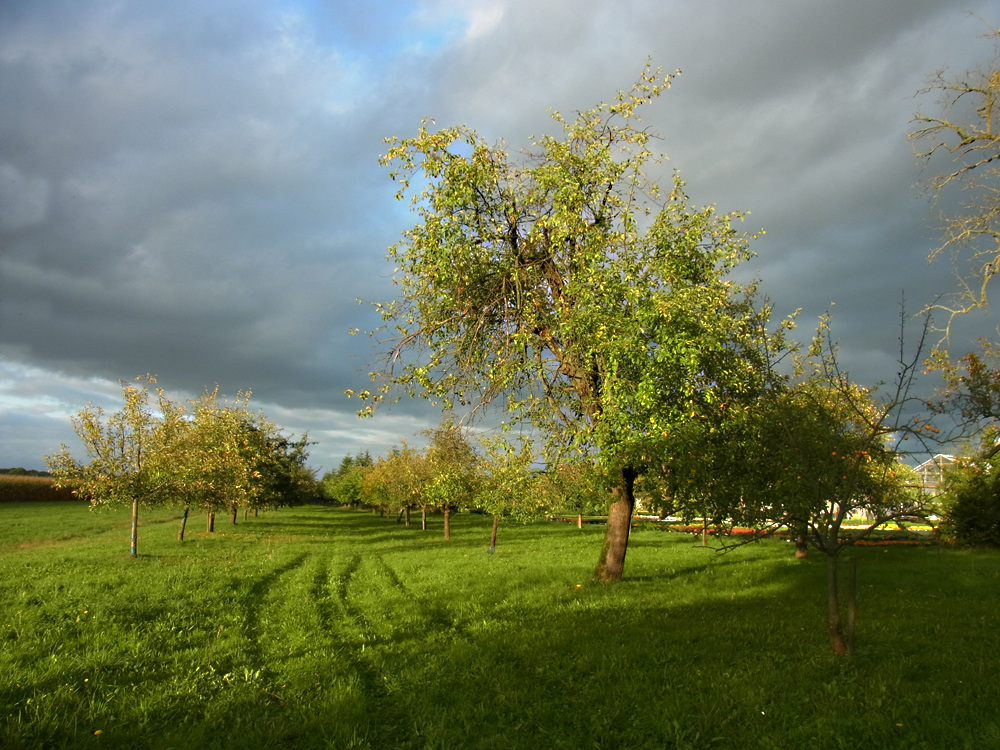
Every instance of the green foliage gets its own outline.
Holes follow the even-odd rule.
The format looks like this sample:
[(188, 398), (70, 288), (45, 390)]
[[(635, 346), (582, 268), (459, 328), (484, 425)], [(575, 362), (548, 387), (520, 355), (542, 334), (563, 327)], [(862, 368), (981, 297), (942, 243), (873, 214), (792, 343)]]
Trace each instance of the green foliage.
[(343, 458), (337, 470), (326, 472), (321, 481), (321, 490), (324, 498), (345, 505), (359, 506), (363, 501), (362, 488), (364, 471), (375, 464), (367, 451), (354, 456), (348, 455)]
[(216, 389), (185, 405), (169, 399), (161, 388), (155, 388), (155, 402), (148, 388), (157, 382), (148, 375), (137, 385), (122, 383), (124, 407), (105, 418), (102, 408), (90, 405), (71, 420), (90, 460), (86, 463), (76, 460), (65, 445), (47, 461), (58, 486), (69, 487), (96, 506), (134, 503), (149, 506), (168, 504), (193, 505), (210, 511), (302, 502), (315, 496), (314, 480), (306, 465), (308, 440), (289, 441), (263, 414), (249, 409), (250, 392), (240, 394), (231, 402), (220, 398)]
[(532, 442), (523, 437), (518, 447), (503, 437), (481, 438), (483, 454), (480, 464), (481, 475), (474, 503), (475, 508), (491, 515), (523, 522), (540, 516), (552, 506), (552, 498), (545, 493), (539, 474), (531, 468), (536, 456)]
[(10, 468), (0, 469), (0, 476), (4, 475), (17, 476), (44, 477), (49, 477), (50, 475), (48, 471), (33, 470), (24, 469), (23, 467)]
[(966, 459), (958, 461), (946, 470), (942, 487), (941, 508), (947, 521), (948, 530), (959, 543), (967, 545), (1000, 547), (1000, 473), (994, 461), (981, 459)]
[(471, 507), (479, 485), (479, 457), (463, 430), (446, 419), (440, 426), (429, 431), (430, 443), (425, 455), (427, 475), (421, 493), (426, 503), (431, 507), (443, 510), (455, 510)]
[(944, 352), (937, 352), (930, 365), (940, 371), (945, 384), (941, 392), (941, 399), (932, 405), (937, 413), (954, 415), (959, 423), (959, 432), (969, 443), (968, 453), (946, 471), (940, 510), (947, 520), (947, 531), (962, 544), (1000, 546), (1000, 487), (995, 458), (1000, 450), (998, 431), (1000, 423), (1000, 345), (981, 338), (978, 350), (970, 352), (956, 361), (949, 360)]
[(87, 499), (96, 506), (140, 503), (146, 505), (158, 505), (173, 499), (172, 459), (158, 435), (180, 427), (183, 417), (183, 410), (164, 396), (162, 389), (155, 388), (155, 405), (151, 405), (148, 386), (155, 386), (156, 380), (148, 375), (144, 378), (137, 378), (138, 386), (121, 381), (123, 407), (105, 418), (103, 409), (92, 404), (80, 411), (72, 420), (73, 427), (84, 446), (90, 461), (85, 463), (76, 460), (64, 444), (56, 454), (45, 458), (58, 487), (69, 487), (78, 495)]
[(313, 501), (320, 497), (320, 488), (312, 470), (305, 465), (308, 458), (308, 446), (312, 444), (306, 434), (294, 441), (277, 431), (264, 436), (264, 449), (258, 468), (263, 485), (260, 498), (262, 506), (275, 507), (300, 504)]
[(361, 468), (361, 496), (366, 505), (384, 512), (416, 507), (425, 508), (431, 507), (435, 504), (426, 491), (432, 477), (431, 468), (426, 456), (409, 446), (405, 444), (393, 450), (385, 457), (381, 457), (371, 466)]
[(594, 514), (602, 514), (606, 509), (610, 483), (607, 476), (600, 472), (593, 462), (581, 460), (573, 463), (560, 463), (546, 471), (539, 479), (541, 491), (547, 498), (546, 504), (553, 511), (580, 516)]
[[(672, 79), (647, 70), (632, 90), (569, 121), (553, 115), (563, 129), (562, 139), (545, 135), (520, 159), (512, 160), (502, 145), (490, 146), (464, 126), (430, 132), (424, 124), (416, 138), (391, 139), (384, 159), (404, 193), (416, 178), (430, 184), (412, 198), (420, 221), (389, 251), (403, 299), (379, 307), (396, 332), (384, 369), (373, 373), (379, 390), (359, 394), (372, 409), (396, 387), (450, 407), (502, 399), (511, 419), (529, 419), (559, 444), (588, 452), (596, 448), (607, 463), (639, 460), (650, 437), (716, 398), (719, 391), (748, 392), (759, 379), (745, 346), (762, 320), (745, 291), (725, 276), (748, 255), (747, 240), (730, 225), (741, 215), (717, 215), (712, 208), (691, 208), (679, 178), (665, 194), (645, 176), (645, 168), (656, 159), (648, 147), (651, 134), (638, 126), (637, 108), (663, 92)], [(419, 357), (399, 359), (412, 351)]]
[[(464, 125), (431, 131), (426, 120), (414, 138), (390, 138), (382, 160), (400, 186), (400, 199), (414, 184), (427, 185), (411, 197), (418, 221), (389, 252), (401, 299), (377, 306), (392, 333), (383, 367), (370, 373), (376, 390), (358, 392), (367, 415), (395, 392), (425, 398), (446, 408), (477, 408), (498, 400), (511, 421), (526, 420), (548, 438), (548, 457), (557, 460), (568, 451), (597, 460), (605, 472), (622, 477), (601, 567), (610, 559), (623, 562), (632, 505), (632, 476), (663, 450), (673, 428), (720, 403), (752, 402), (762, 386), (765, 372), (760, 345), (771, 310), (755, 308), (755, 288), (738, 285), (728, 274), (749, 256), (748, 239), (732, 226), (742, 214), (717, 214), (712, 207), (692, 207), (679, 177), (664, 191), (646, 173), (658, 161), (649, 147), (653, 134), (639, 125), (638, 108), (661, 94), (674, 78), (646, 68), (631, 90), (570, 120), (554, 114), (562, 136), (542, 136), (527, 152), (512, 158), (502, 143), (490, 145)], [(608, 567), (608, 580), (621, 576), (615, 562)]]

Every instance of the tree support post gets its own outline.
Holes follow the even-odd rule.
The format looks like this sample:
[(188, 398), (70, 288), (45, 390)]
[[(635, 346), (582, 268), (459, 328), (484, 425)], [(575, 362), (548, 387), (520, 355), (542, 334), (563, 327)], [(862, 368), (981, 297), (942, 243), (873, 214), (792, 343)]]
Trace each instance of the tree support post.
[(132, 504), (131, 529), (131, 536), (130, 553), (133, 558), (137, 556), (138, 519), (138, 497), (134, 497)]
[(181, 522), (178, 534), (178, 540), (183, 542), (184, 538), (185, 530), (189, 512), (189, 506), (185, 506), (184, 510), (182, 515)]
[(492, 554), (495, 550), (500, 516), (495, 514), (493, 518), (491, 537), (489, 549), (489, 553)]

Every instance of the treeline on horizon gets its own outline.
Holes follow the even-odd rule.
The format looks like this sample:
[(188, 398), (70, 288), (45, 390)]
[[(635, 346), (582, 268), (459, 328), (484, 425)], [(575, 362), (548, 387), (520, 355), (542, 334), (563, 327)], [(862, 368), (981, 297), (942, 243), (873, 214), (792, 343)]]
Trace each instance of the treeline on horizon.
[(42, 470), (26, 469), (22, 467), (14, 467), (12, 468), (0, 468), (0, 475), (20, 476), (41, 477), (50, 477), (52, 476), (50, 472)]

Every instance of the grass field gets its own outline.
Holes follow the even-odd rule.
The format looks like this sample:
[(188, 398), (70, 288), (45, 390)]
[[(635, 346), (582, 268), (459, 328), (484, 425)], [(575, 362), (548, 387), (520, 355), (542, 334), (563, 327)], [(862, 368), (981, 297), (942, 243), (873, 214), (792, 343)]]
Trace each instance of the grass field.
[(691, 536), (640, 529), (630, 543), (625, 582), (605, 587), (589, 580), (603, 528), (541, 523), (502, 529), (496, 555), (486, 555), (490, 519), (462, 514), (453, 521), (452, 542), (442, 540), (439, 518), (427, 533), (357, 511), (318, 507), (280, 510), (206, 535), (193, 517), (185, 543), (176, 542), (176, 512), (145, 513), (136, 561), (128, 558), (128, 513), (104, 514), (68, 502), (0, 505), (0, 748), (138, 748), (999, 748), (1000, 554), (931, 547), (860, 548), (858, 653), (848, 658), (830, 655), (824, 625), (824, 564), (820, 559), (795, 561), (788, 544), (772, 541), (721, 556), (699, 547)]

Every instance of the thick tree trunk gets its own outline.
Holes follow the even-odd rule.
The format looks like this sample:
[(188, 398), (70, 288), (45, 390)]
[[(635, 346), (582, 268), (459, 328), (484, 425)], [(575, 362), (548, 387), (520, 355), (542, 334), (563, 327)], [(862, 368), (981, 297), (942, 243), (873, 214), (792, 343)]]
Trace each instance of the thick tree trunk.
[(499, 515), (494, 515), (492, 529), (489, 551), (492, 554), (495, 550), (499, 523), (500, 519)]
[(185, 530), (189, 512), (189, 506), (185, 506), (183, 513), (178, 534), (178, 540), (183, 542), (184, 538)]
[(214, 532), (215, 512), (209, 511), (207, 519), (207, 532), (212, 533)]
[(131, 530), (131, 535), (130, 552), (131, 556), (136, 557), (137, 553), (138, 523), (138, 498), (134, 497), (132, 505)]
[(633, 469), (627, 467), (621, 470), (619, 482), (614, 490), (608, 518), (605, 538), (595, 573), (595, 577), (604, 582), (616, 582), (622, 578), (635, 501), (634, 496), (634, 484), (637, 472)]
[(450, 540), (450, 508), (447, 504), (444, 508), (444, 540)]
[(838, 557), (835, 553), (827, 556), (827, 577), (828, 631), (832, 650), (837, 654), (848, 654), (848, 645), (844, 637), (841, 620), (838, 584)]

